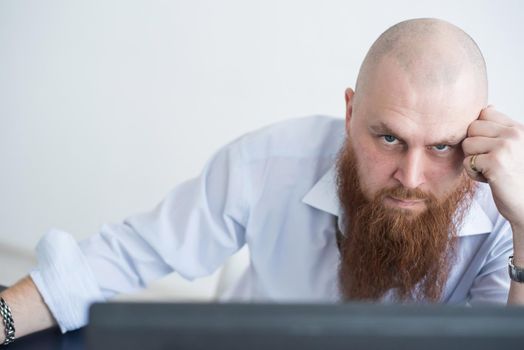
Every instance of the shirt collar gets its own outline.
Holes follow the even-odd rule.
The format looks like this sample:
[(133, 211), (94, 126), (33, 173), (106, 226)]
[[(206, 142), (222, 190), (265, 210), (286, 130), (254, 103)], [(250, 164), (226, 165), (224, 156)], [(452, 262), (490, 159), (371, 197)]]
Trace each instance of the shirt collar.
[(336, 189), (336, 185), (335, 181), (336, 177), (335, 166), (332, 166), (309, 191), (301, 201), (315, 208), (326, 212), (338, 217), (341, 211)]
[[(338, 199), (336, 187), (336, 172), (334, 164), (315, 184), (303, 198), (302, 202), (315, 208), (333, 215), (339, 217), (341, 212), (340, 203)], [(464, 219), (462, 227), (457, 236), (467, 236), (491, 232), (493, 228), (493, 223), (485, 211), (480, 204), (476, 195)]]

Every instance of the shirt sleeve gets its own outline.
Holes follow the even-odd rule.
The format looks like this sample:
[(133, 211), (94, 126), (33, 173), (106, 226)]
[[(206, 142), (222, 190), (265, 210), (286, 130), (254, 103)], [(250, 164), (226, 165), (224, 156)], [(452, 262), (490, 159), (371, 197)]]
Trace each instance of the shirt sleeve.
[(245, 244), (245, 224), (247, 219), (246, 180), (242, 150), (236, 142), (221, 149), (207, 164), (199, 177), (180, 184), (152, 211), (130, 217), (120, 224), (104, 225), (98, 233), (78, 243), (67, 233), (53, 229), (45, 235), (37, 246), (38, 267), (31, 272), (32, 278), (63, 332), (81, 327), (87, 323), (88, 306), (93, 302), (107, 299), (118, 293), (129, 292), (145, 287), (149, 282), (175, 271), (189, 280), (211, 274), (230, 256)]
[(508, 272), (508, 257), (513, 253), (512, 233), (511, 228), (508, 222), (500, 216), (493, 230), (490, 234), (492, 247), (486, 257), (485, 262), (475, 279), (469, 293), (469, 300), (468, 304), (472, 305), (479, 304), (506, 304), (508, 296), (510, 284), (510, 280)]

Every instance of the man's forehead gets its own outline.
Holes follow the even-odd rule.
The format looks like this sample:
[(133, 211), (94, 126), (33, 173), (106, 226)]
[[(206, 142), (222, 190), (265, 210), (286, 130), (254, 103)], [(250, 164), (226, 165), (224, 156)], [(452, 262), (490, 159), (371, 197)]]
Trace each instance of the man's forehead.
[[(385, 58), (382, 64), (377, 66), (377, 71), (373, 74), (373, 78), (363, 91), (356, 91), (355, 107), (366, 115), (373, 114), (383, 117), (396, 116), (406, 116), (413, 119), (418, 119), (427, 124), (457, 124), (457, 129), (464, 128), (477, 118), (481, 108), (485, 105), (483, 96), (474, 88), (477, 83), (470, 74), (463, 73), (457, 76), (453, 84), (414, 84), (409, 74), (399, 67), (397, 62)], [(410, 74), (424, 74), (416, 70)]]

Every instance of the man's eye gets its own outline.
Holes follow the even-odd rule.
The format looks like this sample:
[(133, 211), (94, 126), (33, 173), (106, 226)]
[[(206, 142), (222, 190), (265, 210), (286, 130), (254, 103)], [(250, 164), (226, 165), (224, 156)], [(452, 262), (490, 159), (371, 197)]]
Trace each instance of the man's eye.
[(442, 144), (437, 145), (433, 146), (433, 150), (434, 149), (439, 152), (443, 152), (447, 151), (451, 149), (451, 146)]
[(398, 142), (397, 138), (391, 135), (384, 135), (382, 136), (384, 140), (387, 144), (393, 144), (397, 142)]

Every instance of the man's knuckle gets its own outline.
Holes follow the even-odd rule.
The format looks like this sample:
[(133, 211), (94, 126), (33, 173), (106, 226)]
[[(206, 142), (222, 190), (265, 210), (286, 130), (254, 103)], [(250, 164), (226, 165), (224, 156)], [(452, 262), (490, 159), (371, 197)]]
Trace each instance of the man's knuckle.
[(495, 168), (500, 168), (503, 164), (503, 157), (502, 152), (498, 151), (500, 152), (494, 152), (488, 155), (487, 156), (489, 163)]
[(510, 139), (514, 140), (523, 139), (524, 134), (522, 130), (518, 130), (520, 129), (517, 127), (511, 127), (506, 129), (505, 136)]
[(503, 138), (499, 140), (499, 150), (501, 151), (505, 151), (511, 148), (511, 143), (512, 143), (510, 139), (508, 138)]

